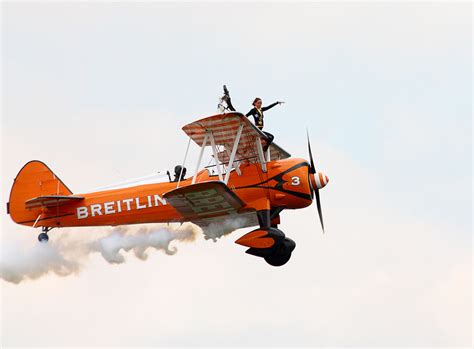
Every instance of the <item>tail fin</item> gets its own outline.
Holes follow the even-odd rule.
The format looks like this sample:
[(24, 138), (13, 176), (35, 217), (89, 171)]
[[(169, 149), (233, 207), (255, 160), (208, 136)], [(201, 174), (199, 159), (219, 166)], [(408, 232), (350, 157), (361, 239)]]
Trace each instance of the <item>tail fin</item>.
[(9, 203), (7, 203), (7, 211), (13, 220), (17, 223), (28, 225), (33, 225), (38, 216), (45, 210), (44, 206), (38, 205), (31, 207), (24, 204), (29, 200), (45, 196), (68, 196), (72, 194), (71, 190), (41, 161), (33, 160), (24, 165), (16, 177), (13, 184), (10, 195)]

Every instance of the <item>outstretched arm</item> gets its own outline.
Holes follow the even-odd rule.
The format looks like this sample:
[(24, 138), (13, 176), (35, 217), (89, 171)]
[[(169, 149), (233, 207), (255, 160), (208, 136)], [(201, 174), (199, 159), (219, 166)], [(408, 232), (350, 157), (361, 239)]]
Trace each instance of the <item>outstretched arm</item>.
[(262, 107), (262, 111), (265, 111), (272, 108), (278, 104), (280, 104), (280, 102), (276, 102), (274, 103), (269, 105), (265, 107)]
[(255, 114), (256, 111), (255, 108), (253, 108), (244, 116), (248, 117)]

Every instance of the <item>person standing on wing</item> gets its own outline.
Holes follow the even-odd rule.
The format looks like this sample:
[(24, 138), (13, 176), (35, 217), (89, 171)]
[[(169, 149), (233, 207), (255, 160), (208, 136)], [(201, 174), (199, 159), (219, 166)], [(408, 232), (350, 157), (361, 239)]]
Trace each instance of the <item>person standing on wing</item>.
[(254, 107), (245, 115), (248, 117), (253, 115), (255, 126), (258, 128), (268, 137), (268, 143), (265, 147), (264, 151), (268, 150), (268, 146), (273, 142), (274, 136), (267, 132), (263, 131), (264, 123), (264, 116), (263, 112), (270, 109), (279, 104), (280, 105), (285, 102), (278, 101), (265, 107), (262, 107), (262, 99), (257, 97), (254, 100), (252, 104)]

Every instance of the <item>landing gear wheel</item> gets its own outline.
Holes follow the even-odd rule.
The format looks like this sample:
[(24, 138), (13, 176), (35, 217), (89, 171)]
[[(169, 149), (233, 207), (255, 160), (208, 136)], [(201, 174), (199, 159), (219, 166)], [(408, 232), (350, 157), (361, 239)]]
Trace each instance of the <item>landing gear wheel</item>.
[(267, 263), (273, 266), (281, 266), (287, 263), (291, 257), (292, 252), (294, 249), (296, 245), (294, 241), (288, 238), (285, 238), (282, 242), (278, 248), (272, 255), (265, 257), (264, 258)]
[(278, 255), (274, 255), (267, 257), (265, 257), (265, 261), (269, 264), (276, 267), (281, 266), (287, 263), (291, 257), (291, 251), (290, 253), (283, 255), (284, 254)]
[(48, 237), (47, 233), (43, 233), (39, 234), (38, 238), (39, 242), (43, 243), (47, 243), (49, 239), (49, 235)]

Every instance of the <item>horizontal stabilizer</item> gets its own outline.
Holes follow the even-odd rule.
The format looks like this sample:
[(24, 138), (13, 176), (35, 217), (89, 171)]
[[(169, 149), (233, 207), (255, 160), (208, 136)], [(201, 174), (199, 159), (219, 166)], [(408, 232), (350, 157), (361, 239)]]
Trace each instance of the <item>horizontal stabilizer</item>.
[(244, 205), (240, 198), (231, 191), (224, 183), (217, 181), (210, 181), (187, 186), (176, 189), (164, 194), (164, 198), (188, 221), (201, 221), (205, 219), (222, 216), (226, 216), (236, 214)]
[(26, 209), (29, 209), (39, 207), (55, 207), (82, 200), (84, 199), (84, 197), (76, 196), (51, 195), (50, 195), (48, 196), (42, 196), (31, 199), (25, 202)]

